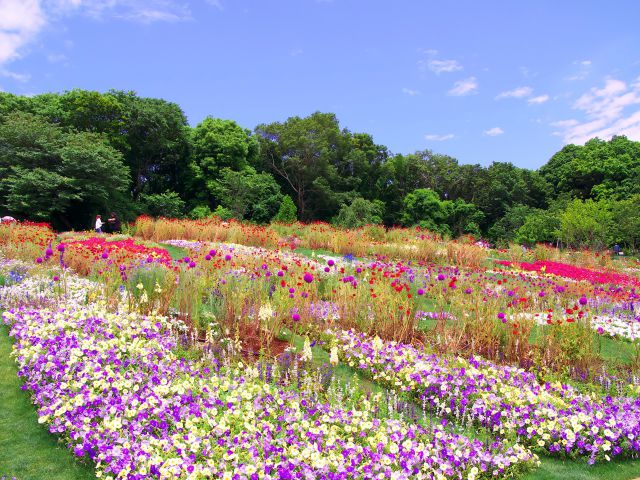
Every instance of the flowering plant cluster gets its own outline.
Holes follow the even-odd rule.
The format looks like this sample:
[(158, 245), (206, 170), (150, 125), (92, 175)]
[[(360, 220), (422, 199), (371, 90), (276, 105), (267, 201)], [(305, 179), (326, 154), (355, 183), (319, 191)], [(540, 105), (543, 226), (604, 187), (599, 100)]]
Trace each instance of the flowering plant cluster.
[(72, 250), (83, 250), (89, 254), (93, 255), (94, 259), (105, 258), (109, 255), (115, 253), (126, 253), (132, 256), (145, 259), (151, 257), (155, 262), (167, 264), (171, 264), (171, 258), (168, 252), (164, 249), (160, 248), (150, 247), (137, 243), (131, 238), (115, 241), (109, 241), (104, 237), (92, 237), (85, 240), (79, 240), (67, 242), (65, 246)]
[(463, 421), (470, 419), (494, 432), (515, 434), (523, 441), (542, 451), (587, 456), (592, 463), (600, 459), (610, 460), (612, 456), (638, 454), (640, 450), (640, 399), (633, 397), (600, 397), (581, 393), (573, 387), (565, 384), (540, 384), (532, 373), (513, 367), (496, 365), (476, 357), (466, 360), (459, 358), (450, 360), (422, 353), (412, 346), (394, 342), (384, 342), (378, 338), (373, 339), (352, 331), (340, 331), (335, 334), (340, 355), (350, 366), (362, 370), (372, 378), (390, 387), (409, 392), (439, 413), (455, 417)]
[(498, 261), (497, 263), (501, 265), (514, 267), (526, 271), (532, 271), (550, 274), (579, 281), (587, 281), (596, 284), (635, 285), (640, 285), (640, 281), (636, 278), (627, 275), (609, 272), (603, 272), (558, 262), (548, 261), (537, 261), (533, 263), (521, 262)]
[(260, 381), (255, 368), (207, 366), (177, 358), (172, 351), (176, 342), (163, 326), (163, 318), (110, 312), (101, 307), (90, 305), (55, 309), (22, 309), (5, 312), (3, 318), (15, 340), (14, 355), (38, 409), (39, 421), (64, 438), (75, 454), (95, 461), (99, 478), (141, 479), (146, 478), (228, 479), (287, 478), (418, 478), (433, 479), (464, 478), (477, 479), (510, 475), (536, 463), (536, 457), (523, 447), (498, 441), (489, 445), (445, 432), (441, 427), (430, 430), (396, 420), (380, 421), (364, 410), (343, 410), (305, 397), (300, 393)]

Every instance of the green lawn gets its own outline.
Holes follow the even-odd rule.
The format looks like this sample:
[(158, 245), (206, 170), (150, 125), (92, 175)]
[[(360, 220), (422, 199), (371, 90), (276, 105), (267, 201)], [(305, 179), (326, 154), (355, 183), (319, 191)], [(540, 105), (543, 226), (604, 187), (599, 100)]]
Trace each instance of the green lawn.
[(177, 260), (189, 256), (188, 250), (184, 248), (162, 243), (148, 242), (144, 242), (144, 245), (151, 248), (158, 248), (165, 249), (169, 254), (173, 260)]
[(640, 478), (640, 460), (636, 460), (618, 461), (606, 464), (598, 464), (590, 467), (584, 460), (563, 460), (547, 458), (541, 458), (542, 466), (521, 478), (524, 480), (629, 480)]
[(57, 441), (56, 437), (48, 432), (46, 428), (38, 423), (35, 407), (30, 402), (29, 394), (20, 389), (21, 382), (17, 376), (17, 366), (10, 356), (11, 343), (6, 326), (0, 325), (0, 480), (4, 475), (8, 479), (14, 477), (18, 480), (83, 480), (96, 478), (93, 467), (81, 463), (74, 458), (73, 454)]

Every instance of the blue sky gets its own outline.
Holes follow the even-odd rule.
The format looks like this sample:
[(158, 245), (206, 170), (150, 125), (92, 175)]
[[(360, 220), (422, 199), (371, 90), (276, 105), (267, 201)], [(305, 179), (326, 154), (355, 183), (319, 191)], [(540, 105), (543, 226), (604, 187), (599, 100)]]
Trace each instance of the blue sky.
[(104, 91), (112, 88), (137, 91), (139, 95), (160, 97), (180, 104), (193, 126), (208, 115), (235, 120), (246, 128), (320, 110), (336, 113), (343, 127), (370, 134), (397, 154), (427, 149), (452, 155), (464, 163), (489, 164), (493, 161), (509, 161), (521, 167), (538, 168), (566, 143), (581, 143), (594, 136), (606, 138), (619, 133), (640, 141), (640, 55), (639, 2), (633, 0), (612, 2), (568, 1), (504, 1), (251, 0), (0, 0), (0, 89), (17, 94), (31, 94), (80, 88)]

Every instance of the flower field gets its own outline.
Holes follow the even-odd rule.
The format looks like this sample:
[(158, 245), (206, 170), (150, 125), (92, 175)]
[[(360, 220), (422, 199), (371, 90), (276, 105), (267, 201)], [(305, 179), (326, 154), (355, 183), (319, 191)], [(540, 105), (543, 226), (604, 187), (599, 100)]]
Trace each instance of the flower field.
[(0, 225), (0, 301), (19, 375), (36, 408), (39, 421), (80, 461), (92, 466), (98, 478), (122, 479), (395, 478), (453, 479), (530, 478), (551, 458), (571, 462), (582, 472), (639, 458), (640, 451), (640, 285), (633, 261), (607, 262), (584, 251), (582, 266), (573, 252), (551, 252), (544, 246), (530, 253), (541, 258), (519, 258), (470, 242), (447, 242), (420, 230), (367, 228), (345, 232), (322, 224), (257, 227), (236, 222), (155, 220), (140, 218), (131, 237), (94, 236), (90, 233), (57, 236), (47, 225), (22, 224)]

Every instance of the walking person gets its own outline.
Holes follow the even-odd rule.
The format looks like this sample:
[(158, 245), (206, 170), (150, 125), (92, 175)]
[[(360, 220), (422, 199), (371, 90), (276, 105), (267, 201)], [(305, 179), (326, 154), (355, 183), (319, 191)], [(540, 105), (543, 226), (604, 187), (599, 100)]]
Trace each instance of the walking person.
[(103, 223), (101, 219), (101, 215), (97, 215), (96, 217), (95, 224), (95, 232), (98, 233), (102, 233), (102, 229)]

